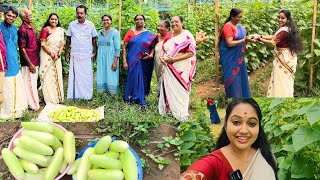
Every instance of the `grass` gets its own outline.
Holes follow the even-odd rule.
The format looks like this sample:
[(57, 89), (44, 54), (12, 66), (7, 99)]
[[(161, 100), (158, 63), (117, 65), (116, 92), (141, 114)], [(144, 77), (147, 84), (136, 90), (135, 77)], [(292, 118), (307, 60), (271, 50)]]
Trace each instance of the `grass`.
[(215, 78), (215, 62), (214, 57), (213, 57), (203, 61), (197, 61), (196, 77), (195, 83), (196, 81), (196, 84)]
[[(94, 109), (98, 107), (104, 106), (105, 111), (104, 112), (105, 117), (104, 119), (108, 121), (142, 121), (159, 122), (163, 122), (178, 121), (169, 115), (162, 117), (158, 112), (157, 82), (156, 80), (155, 73), (153, 75), (151, 85), (151, 90), (150, 95), (146, 98), (146, 102), (151, 105), (143, 109), (140, 105), (130, 104), (123, 101), (123, 93), (124, 89), (125, 75), (121, 74), (120, 85), (120, 92), (116, 95), (111, 95), (107, 93), (97, 93), (94, 84), (94, 93), (92, 101), (85, 100), (81, 100), (75, 101), (65, 100), (64, 104), (68, 106), (76, 106), (80, 108), (87, 108)], [(190, 109), (189, 107), (190, 120), (195, 119), (194, 110), (196, 102), (195, 98), (195, 86), (193, 86), (190, 96)], [(34, 118), (36, 118), (40, 112), (36, 112), (29, 110), (27, 110), (22, 118), (14, 120), (17, 121), (29, 121)], [(64, 91), (66, 97), (67, 85), (67, 78), (65, 78), (64, 85)], [(13, 120), (6, 120), (9, 121), (15, 121)]]
[[(258, 74), (256, 74), (256, 78), (255, 78), (250, 82), (250, 86), (251, 92), (252, 97), (266, 97), (266, 91), (268, 87), (269, 82), (267, 81), (270, 77), (272, 69), (272, 61), (270, 61), (271, 65), (266, 65), (268, 66), (262, 67), (260, 68)], [(263, 84), (266, 83), (268, 84)]]

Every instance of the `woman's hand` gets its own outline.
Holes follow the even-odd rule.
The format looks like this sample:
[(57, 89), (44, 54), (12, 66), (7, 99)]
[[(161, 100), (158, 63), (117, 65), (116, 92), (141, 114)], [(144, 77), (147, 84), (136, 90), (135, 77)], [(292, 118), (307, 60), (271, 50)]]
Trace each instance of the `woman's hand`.
[(123, 62), (123, 68), (127, 71), (128, 70), (128, 66), (127, 62)]
[(196, 32), (196, 44), (200, 44), (201, 43), (204, 41), (206, 41), (209, 37), (210, 36), (206, 36), (206, 32), (200, 31), (201, 32)]
[(116, 71), (117, 69), (117, 62), (113, 62), (112, 67), (111, 67), (113, 71)]
[(174, 63), (175, 61), (174, 57), (166, 57), (168, 58), (164, 58), (165, 63), (170, 64)]
[(144, 52), (142, 56), (142, 59), (145, 60), (153, 59), (153, 54), (150, 54), (146, 52)]

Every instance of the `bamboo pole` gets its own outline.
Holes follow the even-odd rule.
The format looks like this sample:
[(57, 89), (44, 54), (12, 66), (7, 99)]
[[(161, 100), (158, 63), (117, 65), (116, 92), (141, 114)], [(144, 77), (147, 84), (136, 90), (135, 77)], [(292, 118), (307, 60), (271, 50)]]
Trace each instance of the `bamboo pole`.
[(219, 83), (219, 46), (218, 48), (219, 44), (219, 19), (218, 15), (219, 11), (219, 0), (215, 0), (215, 50), (214, 48), (215, 55), (216, 75), (216, 79), (215, 81), (217, 86)]
[(311, 46), (311, 50), (310, 67), (310, 73), (309, 90), (311, 96), (312, 94), (313, 78), (313, 69), (314, 63), (313, 65), (314, 57), (314, 45), (316, 29), (316, 22), (317, 6), (317, 0), (314, 0), (314, 9), (313, 13), (314, 12), (313, 16), (312, 35)]
[(118, 28), (120, 35), (121, 33), (121, 24), (122, 10), (122, 0), (119, 0), (119, 20), (118, 24), (119, 30)]
[(28, 8), (31, 12), (32, 10), (33, 7), (32, 6), (32, 0), (28, 0)]

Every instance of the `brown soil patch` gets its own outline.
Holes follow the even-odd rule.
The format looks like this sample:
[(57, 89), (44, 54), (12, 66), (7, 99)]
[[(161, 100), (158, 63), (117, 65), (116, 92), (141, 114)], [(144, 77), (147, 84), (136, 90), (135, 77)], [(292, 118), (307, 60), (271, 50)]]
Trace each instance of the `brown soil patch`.
[[(206, 81), (196, 84), (196, 96), (199, 98), (214, 98), (225, 97), (225, 91), (223, 82), (221, 81), (219, 81), (218, 85), (215, 81), (215, 79), (211, 79), (211, 80)], [(272, 65), (272, 62), (268, 62), (265, 66), (254, 71), (249, 73), (249, 82), (250, 84), (254, 81), (258, 79), (260, 74), (265, 71), (270, 69)], [(263, 86), (263, 89), (267, 90), (268, 85), (270, 77), (263, 82), (261, 82), (261, 86)]]

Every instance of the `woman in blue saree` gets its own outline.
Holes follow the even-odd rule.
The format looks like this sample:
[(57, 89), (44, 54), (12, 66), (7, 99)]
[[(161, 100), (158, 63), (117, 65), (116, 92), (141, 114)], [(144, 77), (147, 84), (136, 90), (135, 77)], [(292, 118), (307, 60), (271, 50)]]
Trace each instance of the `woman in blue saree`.
[(145, 100), (145, 96), (149, 94), (150, 90), (150, 86), (153, 68), (154, 41), (157, 36), (152, 33), (144, 28), (145, 20), (145, 16), (139, 14), (134, 17), (136, 27), (132, 29), (127, 32), (124, 38), (123, 53), (123, 65), (124, 69), (128, 71), (127, 76), (124, 95), (124, 100), (128, 102), (132, 102), (144, 106), (146, 105)]
[(235, 8), (233, 8), (230, 13), (230, 15), (225, 22), (221, 32), (220, 49), (220, 62), (222, 66), (223, 70), (223, 76), (225, 89), (227, 97), (241, 98), (242, 97), (251, 97), (249, 84), (248, 79), (248, 75), (246, 65), (244, 58), (245, 53), (246, 49), (245, 45), (247, 40), (246, 35), (246, 31), (244, 27), (239, 24), (242, 17), (242, 10)]

